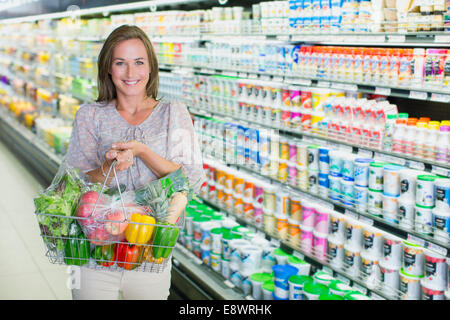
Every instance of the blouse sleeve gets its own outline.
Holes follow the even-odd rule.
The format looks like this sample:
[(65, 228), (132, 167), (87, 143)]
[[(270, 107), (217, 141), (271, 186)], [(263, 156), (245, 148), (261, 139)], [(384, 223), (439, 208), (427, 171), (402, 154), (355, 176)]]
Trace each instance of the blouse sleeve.
[(97, 153), (97, 140), (94, 117), (95, 113), (95, 106), (83, 105), (77, 112), (74, 120), (73, 127), (66, 158), (68, 164), (81, 170), (85, 173), (98, 168), (101, 163)]
[(201, 185), (207, 180), (203, 168), (203, 163), (201, 151), (198, 139), (195, 133), (191, 117), (185, 105), (180, 102), (172, 102), (169, 107), (170, 108), (169, 115), (167, 149), (167, 160), (180, 164), (181, 164), (185, 174), (189, 179), (191, 186), (193, 186), (195, 193), (199, 193)]

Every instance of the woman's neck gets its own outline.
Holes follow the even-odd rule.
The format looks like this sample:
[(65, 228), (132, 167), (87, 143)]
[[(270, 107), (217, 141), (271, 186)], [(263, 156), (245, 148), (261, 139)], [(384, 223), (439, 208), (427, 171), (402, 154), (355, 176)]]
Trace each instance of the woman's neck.
[(141, 96), (125, 97), (119, 95), (114, 102), (116, 107), (118, 111), (124, 111), (132, 115), (133, 115), (147, 109), (154, 107), (156, 101), (152, 98), (145, 96)]

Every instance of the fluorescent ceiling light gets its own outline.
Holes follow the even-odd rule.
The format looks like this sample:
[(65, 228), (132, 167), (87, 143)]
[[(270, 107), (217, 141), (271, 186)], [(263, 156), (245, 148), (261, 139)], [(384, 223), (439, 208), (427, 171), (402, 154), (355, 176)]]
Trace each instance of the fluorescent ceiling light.
[[(154, 0), (152, 1), (146, 1), (134, 2), (123, 4), (114, 5), (92, 8), (86, 9), (82, 9), (75, 11), (68, 11), (46, 14), (7, 19), (0, 20), (0, 23), (12, 23), (31, 22), (39, 20), (43, 20), (56, 19), (77, 16), (82, 16), (96, 14), (101, 13), (101, 14), (125, 11), (128, 10), (134, 10), (152, 7), (156, 5), (156, 7), (165, 5), (180, 4), (194, 3), (205, 2), (209, 0)], [(31, 1), (29, 0), (16, 0), (19, 1)], [(38, 1), (36, 0), (30, 0), (33, 1)], [(0, 4), (1, 7), (1, 1)]]

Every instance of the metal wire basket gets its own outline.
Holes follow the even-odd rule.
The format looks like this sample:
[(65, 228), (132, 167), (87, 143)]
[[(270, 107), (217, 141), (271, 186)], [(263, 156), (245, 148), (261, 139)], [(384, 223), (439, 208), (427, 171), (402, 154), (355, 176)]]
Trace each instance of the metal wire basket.
[[(172, 252), (184, 223), (184, 213), (180, 217), (175, 225), (166, 224), (158, 222), (148, 213), (135, 213), (127, 214), (115, 170), (116, 161), (114, 162), (107, 174), (105, 181), (107, 181), (112, 169), (119, 193), (124, 219), (114, 219), (109, 216), (99, 218), (95, 216), (100, 197), (97, 198), (95, 205), (91, 203), (92, 211), (88, 217), (53, 215), (37, 212), (35, 214), (41, 230), (41, 236), (47, 248), (46, 256), (52, 264), (83, 266), (92, 269), (100, 270), (117, 271), (129, 270), (145, 272), (159, 273), (163, 272), (171, 260)], [(53, 232), (43, 223), (44, 219), (50, 219), (55, 226), (65, 226), (68, 231), (66, 236)], [(96, 225), (94, 229), (86, 235), (85, 228), (90, 225)], [(99, 194), (102, 195), (105, 187), (105, 182)]]

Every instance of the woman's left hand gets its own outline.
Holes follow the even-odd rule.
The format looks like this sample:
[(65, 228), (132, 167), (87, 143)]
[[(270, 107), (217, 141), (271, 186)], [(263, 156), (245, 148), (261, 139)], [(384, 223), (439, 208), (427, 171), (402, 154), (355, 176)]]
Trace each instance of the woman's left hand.
[(112, 144), (110, 152), (111, 153), (117, 152), (115, 157), (117, 161), (116, 170), (120, 171), (128, 169), (134, 162), (134, 157), (139, 156), (142, 148), (142, 144), (134, 140), (127, 142), (117, 142)]
[(133, 157), (139, 157), (140, 154), (142, 150), (143, 144), (134, 140), (130, 140), (132, 141), (124, 142), (117, 142), (112, 144), (111, 149), (121, 151), (128, 150), (132, 152)]

